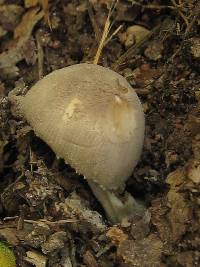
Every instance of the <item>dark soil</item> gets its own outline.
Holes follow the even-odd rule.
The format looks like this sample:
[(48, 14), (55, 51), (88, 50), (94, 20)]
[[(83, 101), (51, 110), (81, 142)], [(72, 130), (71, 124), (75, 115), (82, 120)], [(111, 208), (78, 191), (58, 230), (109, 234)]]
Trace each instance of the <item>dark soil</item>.
[[(126, 77), (139, 96), (146, 115), (146, 132), (143, 152), (139, 163), (127, 183), (126, 190), (144, 202), (148, 208), (148, 212), (144, 217), (125, 220), (120, 224), (113, 226), (107, 221), (103, 210), (84, 179), (61, 160), (56, 159), (54, 152), (41, 140), (35, 135), (31, 128), (12, 105), (8, 97), (9, 92), (23, 94), (42, 77), (54, 70), (82, 62), (93, 63), (112, 1), (110, 0), (62, 0), (50, 1), (47, 10), (47, 1), (0, 1), (0, 196), (0, 239), (10, 244), (16, 255), (17, 266), (56, 267), (62, 266), (113, 267), (162, 267), (166, 266), (189, 267), (200, 266), (200, 147), (200, 8), (199, 1), (180, 0), (176, 1), (119, 1), (114, 8), (110, 19), (113, 24), (109, 36), (121, 25), (121, 30), (106, 44), (102, 51), (98, 64), (111, 68)], [(150, 31), (148, 35), (137, 41), (142, 30), (135, 33), (129, 29), (134, 25), (138, 25)], [(43, 2), (43, 7), (38, 2)]]

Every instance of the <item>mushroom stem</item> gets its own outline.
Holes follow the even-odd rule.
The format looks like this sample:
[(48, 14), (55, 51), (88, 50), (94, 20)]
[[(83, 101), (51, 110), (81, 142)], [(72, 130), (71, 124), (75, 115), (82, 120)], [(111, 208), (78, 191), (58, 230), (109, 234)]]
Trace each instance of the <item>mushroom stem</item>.
[(103, 189), (97, 184), (91, 181), (88, 181), (89, 185), (91, 188), (95, 196), (96, 197), (103, 207), (109, 220), (113, 223), (117, 223), (121, 222), (123, 218), (129, 218), (135, 216), (140, 216), (144, 214), (146, 210), (143, 204), (135, 200), (129, 193), (125, 191), (124, 195), (123, 200), (118, 197), (115, 193), (109, 190), (105, 190)]

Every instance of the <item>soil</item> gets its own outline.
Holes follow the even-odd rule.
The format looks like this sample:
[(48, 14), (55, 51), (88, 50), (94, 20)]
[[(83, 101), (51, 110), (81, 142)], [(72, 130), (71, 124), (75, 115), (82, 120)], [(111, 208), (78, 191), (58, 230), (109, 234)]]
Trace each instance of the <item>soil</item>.
[[(22, 1), (0, 0), (0, 195), (0, 240), (8, 243), (15, 253), (17, 266), (56, 267), (69, 266), (106, 267), (166, 267), (170, 266), (185, 267), (200, 266), (200, 83), (200, 8), (199, 1), (192, 0), (148, 1), (74, 0), (37, 1), (31, 0)], [(145, 203), (148, 209), (145, 215), (127, 219), (114, 226), (107, 220), (103, 210), (84, 179), (62, 160), (58, 160), (51, 149), (35, 135), (31, 128), (10, 101), (7, 94), (24, 94), (41, 78), (54, 70), (82, 62), (93, 63), (96, 57), (99, 65), (111, 68), (121, 74), (129, 81), (141, 100), (146, 118), (146, 129), (144, 147), (140, 161), (126, 185), (126, 190)], [(97, 53), (108, 14), (110, 14), (111, 29), (97, 59)], [(135, 31), (134, 25), (141, 26)]]

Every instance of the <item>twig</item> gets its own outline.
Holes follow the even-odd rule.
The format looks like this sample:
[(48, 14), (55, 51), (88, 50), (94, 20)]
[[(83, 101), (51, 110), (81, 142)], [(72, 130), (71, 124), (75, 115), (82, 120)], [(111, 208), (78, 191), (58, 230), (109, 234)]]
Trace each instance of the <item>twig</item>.
[(33, 156), (31, 147), (29, 147), (29, 153), (30, 163), (29, 161), (30, 165), (30, 169), (32, 176), (33, 174)]
[(24, 222), (31, 224), (34, 224), (45, 223), (51, 226), (60, 225), (77, 222), (79, 220), (71, 219), (62, 220), (54, 221), (50, 221), (43, 219), (37, 220), (39, 221), (25, 219), (24, 218)]
[(189, 23), (188, 21), (188, 18), (184, 15), (183, 11), (185, 11), (184, 4), (182, 3), (177, 4), (175, 0), (171, 0), (171, 2), (174, 6), (176, 10), (180, 16), (184, 21), (187, 27)]
[(177, 9), (173, 6), (169, 5), (158, 5), (152, 4), (144, 5), (138, 2), (134, 1), (133, 4), (141, 7), (145, 9), (160, 9), (158, 10), (164, 9), (168, 9), (175, 10)]
[(196, 21), (200, 15), (200, 4), (198, 4), (194, 9), (196, 10), (192, 10), (191, 13), (193, 14), (193, 18), (189, 24), (188, 25), (183, 36), (183, 40), (181, 44), (175, 52), (167, 61), (165, 64), (166, 66), (173, 61), (176, 56), (177, 56), (182, 49), (184, 45), (184, 40), (186, 40), (186, 38), (187, 38), (189, 34), (191, 29)]
[(19, 216), (14, 216), (10, 217), (5, 217), (3, 220), (3, 221), (7, 221), (14, 220), (19, 218)]
[(134, 1), (133, 4), (141, 7), (145, 9), (156, 9), (160, 10), (165, 9), (170, 9), (176, 11), (184, 21), (187, 26), (189, 25), (188, 20), (186, 16), (184, 15), (183, 11), (185, 11), (184, 4), (182, 3), (177, 4), (175, 0), (171, 0), (171, 3), (174, 5), (156, 5), (152, 4), (144, 5)]
[(44, 54), (43, 49), (41, 45), (39, 34), (39, 32), (36, 33), (37, 48), (37, 52), (38, 66), (38, 78), (40, 79), (42, 78), (44, 73), (43, 70)]
[(175, 0), (171, 0), (171, 2), (174, 6), (174, 7), (178, 8), (182, 8), (184, 6), (183, 3), (179, 4), (181, 3), (177, 4)]
[(196, 21), (200, 16), (200, 4), (198, 4), (195, 11), (193, 12), (192, 10), (193, 15), (194, 15), (191, 21), (188, 25), (186, 29), (184, 34), (185, 36), (186, 37), (190, 31), (192, 27)]

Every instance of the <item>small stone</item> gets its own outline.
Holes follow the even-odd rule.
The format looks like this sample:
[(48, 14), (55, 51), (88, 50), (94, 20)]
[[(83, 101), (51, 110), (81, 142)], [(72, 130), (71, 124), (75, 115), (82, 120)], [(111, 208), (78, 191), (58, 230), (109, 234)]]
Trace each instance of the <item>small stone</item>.
[(141, 26), (137, 25), (134, 25), (127, 28), (126, 32), (120, 33), (119, 36), (120, 41), (124, 44), (126, 48), (128, 48), (134, 44), (135, 44), (139, 42), (145, 38), (150, 32), (149, 30)]
[(144, 53), (147, 58), (151, 60), (157, 61), (158, 60), (161, 58), (162, 58), (162, 53), (164, 49), (163, 43), (161, 42), (155, 41), (157, 42), (153, 42), (145, 49)]

